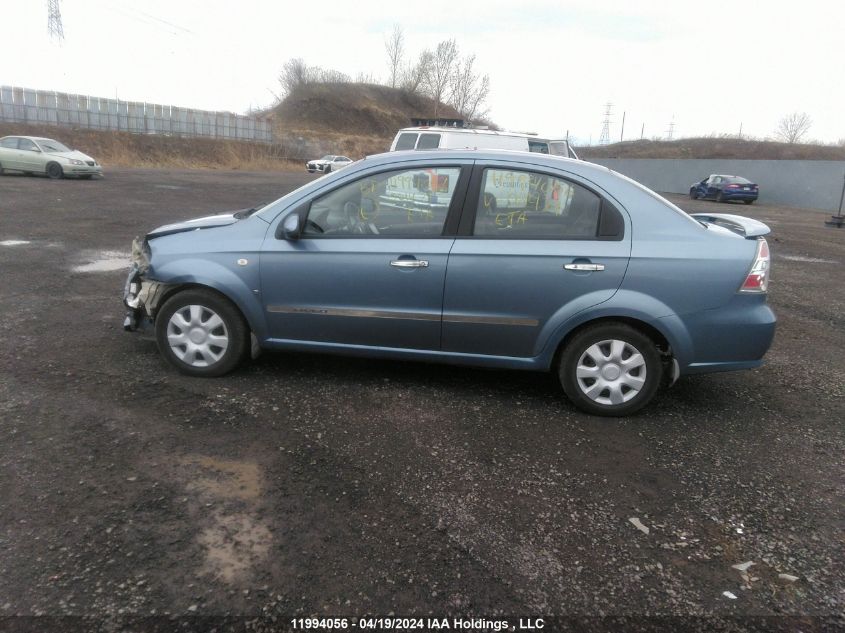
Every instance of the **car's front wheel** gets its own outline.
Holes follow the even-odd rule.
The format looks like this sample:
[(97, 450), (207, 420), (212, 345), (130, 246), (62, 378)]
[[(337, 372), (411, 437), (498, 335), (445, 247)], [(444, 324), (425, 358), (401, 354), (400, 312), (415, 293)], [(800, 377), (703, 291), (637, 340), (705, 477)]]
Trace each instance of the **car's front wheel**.
[(622, 416), (632, 414), (647, 405), (655, 395), (661, 382), (662, 370), (661, 358), (656, 345), (651, 339), (631, 326), (621, 323), (603, 323), (588, 327), (576, 334), (563, 351), (560, 358), (559, 377), (565, 393), (578, 408), (592, 414), (606, 416)]
[(54, 179), (61, 179), (63, 176), (63, 171), (62, 167), (57, 163), (53, 162), (48, 164), (46, 170), (46, 174), (49, 178)]
[(696, 190), (695, 189), (691, 189), (689, 195), (690, 198), (694, 200), (698, 199), (698, 194)]
[(230, 301), (215, 292), (203, 289), (190, 289), (178, 293), (166, 301), (156, 316), (156, 338), (159, 349), (163, 356), (181, 372), (189, 375), (207, 377), (224, 375), (232, 370), (244, 359), (248, 346), (249, 329), (239, 311)]

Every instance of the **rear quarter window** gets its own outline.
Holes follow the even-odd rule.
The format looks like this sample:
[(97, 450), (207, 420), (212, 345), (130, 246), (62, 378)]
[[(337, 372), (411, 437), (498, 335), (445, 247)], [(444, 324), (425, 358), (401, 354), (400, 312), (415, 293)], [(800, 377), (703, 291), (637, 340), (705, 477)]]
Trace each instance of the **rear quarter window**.
[(17, 149), (18, 143), (18, 139), (15, 137), (11, 138), (7, 138), (0, 140), (0, 147), (12, 149)]
[(417, 140), (418, 134), (414, 133), (402, 133), (399, 137), (396, 144), (395, 149), (397, 151), (414, 149)]
[(439, 147), (441, 135), (437, 134), (424, 133), (421, 134), (418, 142), (416, 148), (425, 150), (430, 149), (436, 149)]

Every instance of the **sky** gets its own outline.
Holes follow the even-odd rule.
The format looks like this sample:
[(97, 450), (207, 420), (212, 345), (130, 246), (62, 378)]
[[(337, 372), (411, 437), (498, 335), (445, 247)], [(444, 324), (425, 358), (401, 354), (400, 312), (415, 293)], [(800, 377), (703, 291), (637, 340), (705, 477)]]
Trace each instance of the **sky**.
[(0, 84), (239, 113), (269, 105), (280, 90), (277, 78), (284, 61), (300, 56), (309, 64), (339, 70), (355, 78), (360, 72), (384, 80), (388, 75), (385, 41), (396, 23), (403, 28), (408, 58), (453, 37), (463, 54), (475, 54), (477, 70), (490, 75), (489, 118), (505, 129), (572, 136), (582, 144), (600, 139), (606, 102), (612, 103), (610, 140), (666, 137), (673, 122), (673, 138), (719, 134), (772, 137), (780, 119), (793, 111), (807, 112), (813, 121), (808, 138), (831, 143), (845, 138), (845, 4), (831, 0), (712, 1), (520, 0), (389, 2), (382, 0), (323, 0), (319, 3), (247, 0), (60, 0), (65, 40), (52, 43), (47, 32), (47, 0), (0, 0), (1, 39)]

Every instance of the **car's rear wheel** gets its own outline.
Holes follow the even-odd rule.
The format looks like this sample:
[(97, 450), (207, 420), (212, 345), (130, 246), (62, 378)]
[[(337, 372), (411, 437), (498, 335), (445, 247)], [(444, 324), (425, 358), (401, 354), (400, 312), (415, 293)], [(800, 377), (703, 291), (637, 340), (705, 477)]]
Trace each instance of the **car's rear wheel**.
[(724, 200), (722, 192), (720, 191), (716, 196), (715, 201), (719, 203), (725, 202), (724, 201)]
[(64, 176), (62, 167), (58, 163), (52, 162), (47, 165), (46, 174), (49, 178), (54, 179), (60, 179)]
[(748, 199), (746, 200), (744, 200), (744, 202), (746, 205), (750, 205), (753, 204), (754, 200)]
[(159, 349), (163, 356), (181, 372), (193, 376), (211, 377), (224, 375), (236, 367), (244, 358), (248, 349), (249, 329), (238, 309), (229, 301), (215, 292), (202, 289), (190, 289), (178, 293), (166, 301), (156, 316), (156, 338)]
[(563, 351), (560, 358), (559, 377), (565, 393), (578, 408), (588, 413), (604, 416), (622, 416), (632, 414), (645, 406), (652, 400), (658, 389), (662, 378), (662, 366), (659, 352), (654, 342), (641, 332), (626, 324), (609, 322), (588, 327), (576, 334)]

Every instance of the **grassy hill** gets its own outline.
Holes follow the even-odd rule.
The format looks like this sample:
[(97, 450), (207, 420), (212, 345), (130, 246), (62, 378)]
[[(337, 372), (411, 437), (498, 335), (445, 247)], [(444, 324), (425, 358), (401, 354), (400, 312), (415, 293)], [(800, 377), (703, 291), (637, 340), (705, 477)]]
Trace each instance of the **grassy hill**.
[[(274, 122), (274, 130), (287, 155), (299, 158), (315, 157), (321, 154), (344, 154), (356, 159), (365, 155), (387, 151), (398, 129), (410, 126), (412, 117), (434, 117), (436, 103), (429, 98), (380, 85), (349, 83), (316, 83), (302, 86), (294, 90), (278, 105), (265, 114)], [(440, 117), (461, 118), (451, 106), (441, 104), (437, 110)]]
[(702, 138), (689, 138), (672, 141), (657, 141), (645, 140), (629, 141), (600, 146), (577, 148), (579, 156), (585, 159), (602, 158), (720, 159), (797, 160), (845, 160), (845, 147), (807, 144), (792, 144), (770, 141), (747, 140), (735, 138), (706, 137)]

